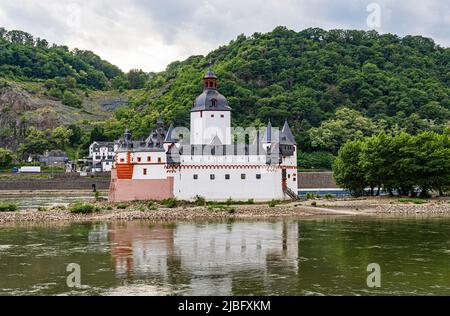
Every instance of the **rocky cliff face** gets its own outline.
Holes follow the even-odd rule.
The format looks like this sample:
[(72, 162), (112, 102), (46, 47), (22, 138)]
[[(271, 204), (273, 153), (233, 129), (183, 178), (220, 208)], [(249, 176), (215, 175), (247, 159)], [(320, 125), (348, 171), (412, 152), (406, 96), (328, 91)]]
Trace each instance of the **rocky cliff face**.
[(111, 116), (117, 108), (128, 105), (128, 96), (115, 92), (95, 92), (91, 97), (84, 97), (83, 104), (81, 109), (74, 108), (64, 105), (59, 101), (46, 96), (41, 93), (36, 92), (19, 83), (5, 82), (0, 87), (0, 147), (7, 147), (13, 149), (17, 148), (18, 144), (24, 139), (27, 128), (34, 127), (41, 130), (54, 128), (61, 125), (67, 125), (84, 120), (93, 121), (103, 120)]

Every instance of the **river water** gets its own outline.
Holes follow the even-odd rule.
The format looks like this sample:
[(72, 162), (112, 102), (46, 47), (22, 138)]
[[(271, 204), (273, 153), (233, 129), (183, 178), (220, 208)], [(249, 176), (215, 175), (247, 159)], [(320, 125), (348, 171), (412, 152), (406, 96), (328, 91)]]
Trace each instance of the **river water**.
[[(336, 218), (332, 219), (259, 221), (197, 222), (162, 223), (150, 222), (85, 223), (0, 226), (0, 295), (379, 295), (383, 294), (392, 295), (450, 295), (450, 219), (373, 219)], [(367, 265), (377, 263), (381, 269), (381, 288), (369, 288), (367, 284)], [(67, 279), (73, 280), (72, 270), (66, 271), (71, 262), (80, 266), (81, 289), (68, 287)]]

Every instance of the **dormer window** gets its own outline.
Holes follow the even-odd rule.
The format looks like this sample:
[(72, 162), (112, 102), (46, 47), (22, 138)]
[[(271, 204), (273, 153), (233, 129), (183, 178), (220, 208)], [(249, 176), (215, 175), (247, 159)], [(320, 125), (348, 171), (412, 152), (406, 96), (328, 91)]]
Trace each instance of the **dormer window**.
[(212, 106), (212, 107), (216, 107), (217, 105), (217, 99), (213, 99), (211, 100)]

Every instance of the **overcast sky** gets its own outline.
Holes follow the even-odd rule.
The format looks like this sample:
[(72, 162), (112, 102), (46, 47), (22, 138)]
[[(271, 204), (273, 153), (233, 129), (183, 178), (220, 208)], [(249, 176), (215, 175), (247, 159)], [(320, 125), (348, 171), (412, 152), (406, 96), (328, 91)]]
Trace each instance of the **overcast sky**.
[(20, 29), (53, 42), (75, 48), (91, 50), (126, 71), (132, 68), (141, 68), (147, 71), (161, 71), (172, 61), (185, 59), (191, 55), (205, 54), (220, 45), (226, 44), (240, 34), (250, 35), (255, 32), (268, 32), (280, 24), (297, 31), (310, 27), (320, 27), (326, 29), (346, 28), (366, 30), (372, 28), (382, 33), (395, 33), (402, 36), (409, 34), (431, 37), (442, 46), (450, 47), (450, 0), (381, 0), (377, 1), (351, 0), (197, 0), (16, 0), (0, 0), (0, 25), (8, 29)]

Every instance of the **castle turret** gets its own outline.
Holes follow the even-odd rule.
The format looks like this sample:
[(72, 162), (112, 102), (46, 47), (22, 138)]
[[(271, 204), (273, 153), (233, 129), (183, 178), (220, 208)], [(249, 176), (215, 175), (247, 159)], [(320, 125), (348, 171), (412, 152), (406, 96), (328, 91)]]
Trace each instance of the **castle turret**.
[(194, 103), (194, 106), (191, 111), (191, 145), (197, 145), (210, 144), (216, 135), (221, 143), (225, 145), (231, 144), (231, 109), (226, 98), (218, 92), (218, 78), (211, 69), (203, 78), (204, 86), (204, 90), (202, 94), (197, 97)]

